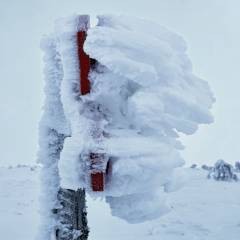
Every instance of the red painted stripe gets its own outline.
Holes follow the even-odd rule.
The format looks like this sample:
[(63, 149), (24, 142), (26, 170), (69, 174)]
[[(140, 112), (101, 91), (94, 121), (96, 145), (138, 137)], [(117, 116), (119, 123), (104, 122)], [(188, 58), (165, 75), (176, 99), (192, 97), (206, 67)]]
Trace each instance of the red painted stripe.
[(92, 190), (96, 192), (103, 192), (104, 190), (104, 176), (103, 172), (97, 172), (95, 173), (91, 173), (91, 180)]
[(90, 93), (90, 82), (88, 78), (88, 75), (90, 71), (90, 59), (88, 55), (84, 52), (83, 48), (84, 42), (86, 38), (86, 33), (85, 31), (81, 31), (77, 33), (77, 39), (78, 51), (78, 55), (80, 66), (80, 91), (82, 95), (84, 95)]

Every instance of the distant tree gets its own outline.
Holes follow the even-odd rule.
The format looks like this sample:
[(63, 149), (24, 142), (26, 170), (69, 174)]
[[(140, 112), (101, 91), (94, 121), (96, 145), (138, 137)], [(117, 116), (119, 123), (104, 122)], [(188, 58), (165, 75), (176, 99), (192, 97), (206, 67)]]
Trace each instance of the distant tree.
[(228, 163), (227, 164), (224, 160), (220, 159), (215, 164), (212, 170), (210, 170), (208, 177), (208, 178), (212, 178), (218, 181), (237, 181), (238, 179), (236, 174), (234, 174), (234, 169), (232, 165)]

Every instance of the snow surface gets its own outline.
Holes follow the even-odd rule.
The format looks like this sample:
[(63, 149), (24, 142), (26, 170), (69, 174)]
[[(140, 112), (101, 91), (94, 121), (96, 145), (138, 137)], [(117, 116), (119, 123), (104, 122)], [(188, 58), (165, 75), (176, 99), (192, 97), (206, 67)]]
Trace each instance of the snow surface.
[[(171, 212), (157, 220), (147, 222), (140, 224), (129, 224), (119, 219), (112, 216), (108, 205), (100, 200), (94, 201), (88, 196), (88, 214), (90, 229), (90, 240), (111, 240), (109, 239), (140, 240), (200, 240), (238, 240), (240, 235), (240, 182), (220, 182), (207, 179), (207, 171), (196, 169), (184, 169), (185, 176), (188, 180), (183, 188), (176, 192), (168, 194), (168, 200), (171, 208)], [(40, 168), (23, 166), (16, 168), (0, 168), (0, 231), (2, 240), (33, 240), (38, 230), (39, 220), (39, 184)]]
[[(45, 52), (45, 74), (46, 86), (45, 91), (46, 97), (43, 117), (40, 126), (40, 146), (39, 161), (44, 165), (44, 169), (42, 178), (45, 185), (43, 195), (51, 195), (52, 203), (45, 200), (47, 212), (55, 205), (54, 198), (59, 187), (74, 189), (84, 187), (92, 196), (105, 197), (111, 208), (112, 214), (132, 223), (136, 223), (156, 218), (170, 210), (165, 203), (166, 192), (173, 188), (174, 170), (184, 164), (180, 154), (183, 147), (179, 139), (179, 133), (192, 134), (196, 132), (199, 124), (207, 124), (213, 121), (210, 110), (214, 101), (212, 94), (207, 83), (193, 74), (191, 63), (186, 53), (186, 44), (180, 36), (154, 23), (132, 17), (100, 15), (98, 25), (89, 29), (84, 48), (91, 58), (96, 59), (98, 63), (89, 76), (91, 83), (91, 93), (80, 97), (79, 90), (79, 74), (81, 70), (78, 63), (77, 50), (76, 31), (85, 30), (89, 25), (87, 16), (74, 16), (57, 21), (54, 33), (42, 43), (42, 47)], [(108, 159), (112, 160), (112, 170), (111, 183), (106, 185), (104, 193), (92, 193), (90, 185), (90, 172), (105, 171)], [(99, 164), (90, 167), (89, 155), (93, 153), (106, 153), (106, 158)], [(47, 179), (55, 172), (55, 179)], [(59, 141), (59, 146), (48, 148)], [(54, 148), (58, 153), (53, 153)]]

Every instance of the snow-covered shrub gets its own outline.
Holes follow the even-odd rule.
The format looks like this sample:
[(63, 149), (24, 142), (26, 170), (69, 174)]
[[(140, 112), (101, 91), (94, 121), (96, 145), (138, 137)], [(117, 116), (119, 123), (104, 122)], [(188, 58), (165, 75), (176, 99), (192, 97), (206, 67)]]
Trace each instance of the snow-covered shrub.
[(211, 171), (213, 168), (214, 167), (208, 166), (204, 164), (203, 166), (202, 164), (202, 169), (204, 170)]
[[(179, 139), (179, 132), (189, 135), (196, 132), (198, 125), (211, 123), (213, 119), (210, 112), (214, 99), (207, 83), (193, 74), (191, 62), (186, 53), (187, 49), (184, 41), (181, 37), (158, 25), (144, 20), (123, 16), (99, 16), (97, 25), (89, 29), (84, 49), (89, 56), (97, 61), (95, 68), (90, 72), (91, 93), (83, 96), (79, 95), (79, 68), (77, 52), (76, 32), (83, 27), (79, 25), (79, 15), (57, 21), (56, 30), (42, 45), (45, 52), (46, 98), (43, 117), (40, 128), (40, 162), (44, 165), (42, 178), (45, 185), (44, 189), (49, 196), (44, 199), (47, 211), (55, 206), (56, 193), (60, 186), (67, 189), (85, 188), (90, 195), (105, 197), (111, 208), (113, 214), (133, 223), (144, 221), (158, 217), (168, 210), (164, 202), (164, 187), (171, 182), (174, 170), (185, 163), (179, 152), (184, 148)], [(106, 187), (104, 193), (93, 193), (89, 185), (89, 161), (84, 156), (91, 151), (105, 153), (113, 160), (111, 182)], [(94, 127), (103, 129), (104, 135), (96, 142), (91, 133)], [(45, 223), (44, 227), (50, 229), (56, 220), (52, 217), (52, 221)], [(97, 108), (99, 111), (90, 111)]]
[(236, 161), (238, 162), (235, 162), (235, 170), (238, 172), (240, 172), (240, 162)]
[(219, 159), (215, 164), (213, 169), (210, 171), (208, 176), (209, 178), (213, 178), (218, 181), (237, 181), (238, 179), (236, 174), (234, 174), (234, 169), (232, 165), (228, 163), (221, 159)]
[(197, 168), (197, 164), (193, 164), (189, 167), (193, 169)]

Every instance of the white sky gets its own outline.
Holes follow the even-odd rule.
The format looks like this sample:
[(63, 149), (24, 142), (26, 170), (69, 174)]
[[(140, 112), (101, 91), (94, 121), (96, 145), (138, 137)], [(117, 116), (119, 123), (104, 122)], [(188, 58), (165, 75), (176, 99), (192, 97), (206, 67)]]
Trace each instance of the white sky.
[(39, 43), (42, 35), (52, 31), (54, 19), (74, 13), (90, 13), (94, 18), (96, 14), (109, 13), (120, 13), (149, 19), (159, 23), (177, 32), (184, 37), (190, 47), (188, 52), (194, 66), (194, 72), (199, 76), (207, 80), (215, 94), (217, 101), (213, 110), (216, 122), (212, 125), (200, 127), (198, 133), (192, 136), (183, 137), (186, 149), (183, 153), (187, 163), (214, 163), (219, 157), (231, 162), (240, 160), (240, 148), (238, 142), (238, 137), (240, 130), (240, 105), (238, 100), (240, 83), (240, 69), (239, 65), (240, 51), (239, 45), (240, 41), (240, 30), (239, 26), (240, 18), (239, 8), (240, 0), (123, 0), (119, 1), (109, 0), (26, 0), (17, 1), (13, 0), (0, 0), (0, 141), (0, 165), (14, 165), (20, 163), (34, 163), (36, 159), (38, 126), (43, 98), (42, 54), (39, 48)]

